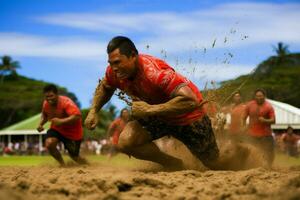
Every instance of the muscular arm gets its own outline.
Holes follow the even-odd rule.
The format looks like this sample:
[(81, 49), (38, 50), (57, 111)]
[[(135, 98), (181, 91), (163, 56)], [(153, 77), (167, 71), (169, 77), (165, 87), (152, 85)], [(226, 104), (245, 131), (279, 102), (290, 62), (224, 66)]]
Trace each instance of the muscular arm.
[(99, 111), (102, 107), (104, 105), (109, 101), (113, 94), (115, 90), (115, 89), (111, 87), (107, 84), (106, 79), (101, 80), (103, 81), (99, 81), (99, 83), (97, 87), (96, 88), (95, 93), (93, 98), (93, 102), (91, 107), (90, 112), (95, 112), (95, 113), (99, 112)]
[(197, 97), (196, 96), (188, 86), (183, 86), (173, 95), (176, 96), (167, 102), (162, 104), (152, 105), (150, 105), (146, 103), (141, 101), (135, 102), (133, 102), (133, 105), (132, 110), (133, 116), (138, 117), (157, 116), (175, 115), (182, 114), (192, 111), (196, 108), (201, 106), (203, 104), (201, 101), (200, 105), (197, 101)]
[(46, 115), (43, 113), (42, 112), (40, 121), (39, 126), (43, 126), (48, 120)]
[(70, 116), (63, 118), (52, 118), (51, 121), (54, 125), (58, 126), (66, 124), (71, 124), (77, 120), (80, 119), (80, 115), (70, 115)]
[(108, 129), (107, 134), (108, 137), (112, 137), (114, 132), (116, 128), (115, 125), (111, 124), (113, 125), (110, 125)]
[(85, 120), (85, 125), (88, 129), (92, 130), (93, 129), (97, 126), (98, 120), (97, 114), (104, 104), (108, 102), (112, 96), (115, 90), (115, 89), (111, 87), (107, 84), (106, 79), (103, 79), (98, 85), (95, 92), (92, 105), (90, 110)]
[(248, 114), (244, 113), (243, 114), (243, 115), (241, 119), (241, 125), (242, 129), (246, 130), (247, 126), (246, 121), (248, 117)]
[(263, 123), (268, 124), (270, 125), (275, 123), (275, 119), (276, 118), (272, 117), (269, 119), (261, 117), (260, 116), (259, 121)]
[(42, 112), (40, 122), (37, 128), (38, 133), (39, 132), (42, 132), (44, 130), (43, 126), (48, 120), (46, 114)]

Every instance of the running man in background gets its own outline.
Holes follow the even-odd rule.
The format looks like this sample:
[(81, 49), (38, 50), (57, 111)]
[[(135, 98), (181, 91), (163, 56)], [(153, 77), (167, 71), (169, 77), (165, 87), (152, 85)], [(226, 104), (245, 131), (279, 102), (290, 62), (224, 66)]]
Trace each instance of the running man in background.
[(80, 164), (86, 164), (87, 162), (85, 159), (79, 156), (80, 149), (80, 145), (83, 137), (83, 130), (81, 120), (81, 113), (79, 109), (76, 105), (69, 97), (63, 96), (58, 95), (58, 91), (56, 85), (50, 84), (45, 86), (43, 91), (45, 99), (43, 103), (41, 120), (37, 129), (40, 132), (44, 130), (43, 126), (47, 121), (51, 121), (51, 126), (46, 135), (45, 146), (48, 150), (51, 156), (52, 155), (62, 166), (66, 164), (63, 159), (61, 154), (57, 148), (57, 144), (62, 141), (71, 158), (75, 161)]
[(241, 94), (239, 90), (232, 95), (232, 103), (231, 105), (224, 108), (223, 107), (223, 112), (227, 114), (228, 112), (230, 115), (230, 122), (228, 130), (228, 135), (230, 139), (234, 142), (237, 142), (241, 140), (244, 133), (243, 118), (245, 116), (245, 112), (246, 106), (242, 101)]
[(274, 159), (274, 141), (272, 135), (271, 124), (275, 124), (275, 114), (274, 110), (272, 106), (266, 99), (266, 92), (262, 89), (257, 89), (254, 93), (254, 100), (247, 103), (245, 110), (245, 114), (243, 119), (244, 125), (248, 116), (249, 118), (249, 123), (247, 131), (247, 134), (250, 140), (255, 145), (262, 150), (263, 156), (267, 162), (265, 167), (271, 167)]
[(128, 109), (124, 108), (125, 109), (122, 109), (120, 113), (120, 117), (116, 118), (109, 126), (107, 134), (110, 139), (112, 146), (110, 151), (109, 156), (110, 157), (118, 151), (117, 148), (119, 137), (121, 133), (125, 127), (129, 119), (129, 113)]
[(131, 116), (134, 120), (127, 123), (119, 138), (118, 149), (122, 152), (140, 159), (156, 162), (168, 168), (172, 167), (179, 169), (183, 169), (183, 164), (182, 160), (169, 155), (159, 149), (153, 141), (167, 135), (171, 135), (184, 143), (194, 155), (204, 163), (208, 167), (214, 167), (215, 162), (218, 160), (219, 152), (209, 118), (201, 107), (201, 103), (203, 102), (202, 95), (196, 86), (189, 80), (178, 73), (164, 61), (149, 55), (139, 54), (134, 44), (129, 38), (121, 36), (117, 36), (110, 41), (107, 48), (109, 67), (108, 65), (104, 79), (99, 83), (96, 89), (91, 109), (85, 121), (85, 126), (89, 129), (95, 128), (98, 122), (97, 115), (102, 106), (110, 100), (114, 92), (117, 88), (123, 91), (133, 99)]
[(298, 154), (297, 143), (300, 138), (300, 136), (296, 135), (294, 132), (293, 128), (290, 126), (288, 126), (287, 131), (286, 133), (282, 134), (281, 139), (284, 145), (284, 149), (286, 153), (290, 156), (293, 156), (298, 157)]

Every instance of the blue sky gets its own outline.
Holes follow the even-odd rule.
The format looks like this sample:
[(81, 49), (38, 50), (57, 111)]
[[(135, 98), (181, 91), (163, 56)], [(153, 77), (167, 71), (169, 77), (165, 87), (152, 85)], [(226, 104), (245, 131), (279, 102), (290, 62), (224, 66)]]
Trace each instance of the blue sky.
[[(105, 52), (107, 42), (116, 35), (124, 35), (130, 37), (136, 44), (140, 52), (151, 54), (164, 59), (177, 70), (193, 80), (201, 90), (207, 81), (221, 81), (236, 77), (250, 72), (263, 60), (274, 54), (272, 46), (281, 41), (288, 44), (290, 52), (300, 52), (300, 4), (296, 1), (215, 1), (204, 0), (200, 1), (186, 0), (182, 1), (140, 0), (123, 1), (93, 0), (86, 1), (72, 0), (0, 0), (0, 55), (10, 55), (21, 64), (20, 74), (39, 80), (49, 81), (65, 87), (76, 94), (84, 108), (89, 107), (92, 96), (98, 79), (103, 77), (107, 62), (107, 56)], [(124, 105), (119, 99), (113, 98), (112, 102), (120, 108)]]

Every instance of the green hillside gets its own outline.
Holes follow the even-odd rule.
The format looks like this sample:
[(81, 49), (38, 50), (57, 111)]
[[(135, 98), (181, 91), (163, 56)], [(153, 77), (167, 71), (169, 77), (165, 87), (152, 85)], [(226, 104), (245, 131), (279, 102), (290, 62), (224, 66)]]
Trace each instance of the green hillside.
[(259, 64), (256, 69), (253, 73), (247, 75), (241, 76), (235, 79), (222, 82), (221, 85), (220, 91), (226, 94), (223, 96), (227, 96), (235, 90), (240, 89), (245, 100), (252, 99), (253, 91), (258, 88), (262, 88), (266, 90), (268, 98), (276, 100), (290, 104), (297, 107), (300, 107), (300, 85), (299, 81), (300, 75), (300, 53), (294, 53), (292, 54), (286, 54), (274, 56), (271, 57)]
[[(5, 75), (0, 85), (0, 129), (32, 116), (40, 112), (42, 104), (43, 98), (42, 91), (44, 86), (49, 83), (39, 81), (14, 74)], [(79, 106), (79, 103), (76, 96), (65, 88), (59, 87), (60, 94), (61, 94), (71, 97)]]
[[(7, 130), (14, 130), (35, 129), (39, 122), (43, 99), (43, 95), (42, 92), (45, 85), (49, 83), (32, 79), (18, 75), (17, 69), (21, 68), (19, 61), (15, 61), (9, 56), (5, 55), (1, 57), (0, 68), (0, 130), (4, 128)], [(116, 116), (117, 111), (115, 106), (108, 103), (98, 114), (100, 120), (95, 131), (89, 131), (84, 128), (84, 136), (89, 139), (94, 138), (98, 139), (106, 136), (107, 129), (109, 125)], [(80, 107), (77, 97), (73, 93), (69, 92), (66, 88), (58, 87), (59, 91), (59, 94), (64, 95), (69, 97)], [(85, 119), (89, 109), (82, 109), (82, 119)], [(49, 124), (48, 122), (44, 128), (49, 128)]]

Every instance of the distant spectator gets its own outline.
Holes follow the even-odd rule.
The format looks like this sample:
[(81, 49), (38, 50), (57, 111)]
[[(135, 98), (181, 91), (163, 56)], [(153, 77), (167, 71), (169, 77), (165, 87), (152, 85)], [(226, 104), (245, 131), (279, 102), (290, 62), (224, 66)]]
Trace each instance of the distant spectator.
[(289, 156), (293, 156), (297, 157), (298, 155), (297, 143), (300, 138), (300, 136), (296, 135), (294, 132), (293, 128), (290, 126), (288, 126), (287, 131), (287, 132), (282, 135), (281, 139), (283, 142), (285, 151)]

